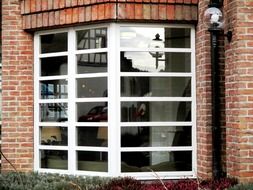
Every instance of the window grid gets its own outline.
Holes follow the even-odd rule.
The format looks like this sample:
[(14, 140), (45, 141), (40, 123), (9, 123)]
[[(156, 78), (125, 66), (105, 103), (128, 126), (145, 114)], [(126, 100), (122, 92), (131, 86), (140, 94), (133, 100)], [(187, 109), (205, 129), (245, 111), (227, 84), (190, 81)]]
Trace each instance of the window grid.
[[(132, 175), (141, 179), (150, 179), (154, 178), (152, 173), (125, 173), (120, 174), (120, 153), (131, 151), (166, 151), (184, 151), (188, 150), (192, 151), (192, 171), (176, 172), (162, 172), (161, 177), (166, 178), (195, 177), (196, 165), (196, 128), (195, 115), (194, 111), (196, 106), (195, 93), (195, 62), (194, 29), (190, 26), (180, 26), (182, 27), (191, 28), (191, 48), (162, 48), (158, 51), (165, 52), (187, 52), (191, 53), (191, 72), (187, 73), (173, 72), (175, 73), (142, 73), (120, 72), (120, 51), (141, 52), (157, 51), (157, 49), (151, 48), (120, 48), (119, 41), (119, 37), (120, 25), (112, 24), (108, 27), (108, 48), (81, 50), (76, 50), (75, 43), (75, 34), (78, 30), (71, 28), (68, 31), (68, 51), (66, 52), (40, 54), (38, 50), (40, 46), (39, 35), (48, 32), (39, 33), (35, 35), (35, 88), (35, 139), (35, 169), (39, 171), (59, 172), (61, 173), (99, 175), (104, 176)], [(162, 101), (187, 101), (191, 102), (192, 118), (190, 122), (129, 122), (120, 122), (120, 115), (121, 112), (120, 107), (121, 102), (134, 101), (161, 101), (160, 97), (120, 97), (120, 77), (128, 77), (130, 76), (160, 76), (168, 77), (170, 76), (191, 77), (191, 97), (165, 97)], [(188, 147), (151, 147), (139, 148), (141, 147), (130, 148), (120, 147), (120, 128), (143, 126), (192, 126), (192, 146)], [(102, 122), (89, 124), (89, 123), (76, 122), (76, 104), (79, 102), (90, 102), (103, 101), (108, 102), (108, 122)], [(105, 123), (108, 127), (108, 147), (78, 147), (76, 144), (76, 127), (95, 126), (105, 126)], [(75, 90), (76, 83), (76, 79), (85, 77), (90, 78), (99, 77), (101, 76), (108, 78), (108, 98), (77, 98)], [(76, 154), (77, 150), (104, 151), (108, 152), (108, 173), (104, 172), (82, 171), (77, 171)], [(87, 53), (98, 53), (100, 52), (108, 52), (108, 69), (106, 73), (86, 74), (76, 74), (76, 55)], [(68, 122), (64, 123), (39, 122), (39, 114), (36, 107), (41, 103), (59, 103), (68, 102)], [(40, 145), (39, 138), (39, 126), (63, 126), (68, 128), (68, 146), (48, 146)], [(39, 149), (64, 150), (68, 150), (68, 170), (64, 170), (46, 169), (40, 168), (40, 156)], [(51, 80), (55, 80), (66, 79), (68, 82), (68, 99), (53, 99), (43, 100), (38, 98), (40, 93), (38, 81)], [(64, 55), (68, 57), (68, 75), (54, 76), (46, 76), (40, 77), (39, 59), (46, 57), (56, 57)], [(66, 30), (60, 30), (59, 32), (66, 32)], [(176, 26), (167, 26), (171, 28)], [(49, 33), (58, 33), (53, 31)], [(116, 167), (114, 163), (118, 163)]]

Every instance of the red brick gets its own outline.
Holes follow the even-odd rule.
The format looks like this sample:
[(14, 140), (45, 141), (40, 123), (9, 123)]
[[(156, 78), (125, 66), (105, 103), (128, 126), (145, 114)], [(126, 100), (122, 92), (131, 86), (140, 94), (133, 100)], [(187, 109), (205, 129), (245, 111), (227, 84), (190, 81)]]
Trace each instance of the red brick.
[(26, 13), (30, 13), (31, 9), (31, 7), (30, 0), (26, 0), (25, 2), (25, 6), (24, 11)]
[(70, 8), (66, 10), (66, 24), (68, 24), (72, 23), (72, 17), (73, 13), (71, 8)]
[(84, 22), (85, 20), (85, 9), (86, 8), (82, 7), (77, 8), (79, 9), (79, 15), (78, 13), (79, 17), (79, 22)]
[(66, 0), (59, 0), (59, 8), (64, 8), (66, 6), (65, 1)]
[(174, 20), (175, 16), (175, 6), (173, 5), (168, 5), (167, 8), (167, 19), (170, 20)]
[(35, 12), (36, 10), (36, 0), (30, 0), (31, 6), (31, 12)]
[(54, 0), (53, 4), (53, 8), (56, 9), (60, 8), (59, 7), (59, 1), (61, 0)]
[(159, 14), (158, 12), (159, 16), (160, 21), (161, 20), (165, 20), (167, 15), (166, 8), (168, 6), (164, 5), (159, 5)]
[(46, 0), (42, 0), (41, 3), (42, 3), (41, 8), (42, 6), (42, 11), (48, 10), (48, 1)]
[(39, 11), (37, 12), (41, 11), (42, 7), (41, 1), (43, 0), (36, 0), (36, 11)]
[(60, 25), (66, 24), (66, 16), (65, 18), (66, 14), (66, 10), (65, 9), (63, 10), (58, 11), (60, 12)]
[(159, 10), (158, 9), (158, 5), (151, 5), (151, 19), (156, 20), (158, 20), (159, 16), (158, 15)]
[(121, 19), (125, 19), (126, 17), (126, 4), (124, 3), (119, 3), (118, 6), (118, 18)]
[(48, 0), (48, 10), (54, 9), (53, 8), (53, 0)]
[(135, 17), (135, 10), (134, 12), (135, 8), (135, 5), (130, 3), (128, 4), (126, 4), (126, 18), (129, 19), (134, 19)]
[(72, 14), (73, 18), (71, 19), (73, 19), (73, 23), (77, 23), (79, 19), (79, 8), (77, 7), (75, 8), (73, 8), (73, 16)]
[(134, 8), (136, 9), (134, 9), (135, 13), (135, 19), (143, 19), (143, 5), (141, 4), (135, 4)]
[(91, 20), (98, 20), (98, 6), (96, 5), (92, 5), (91, 8)]
[(91, 19), (92, 14), (91, 11), (91, 6), (87, 6), (86, 8), (85, 6), (85, 21), (91, 21), (92, 17)]
[(103, 20), (105, 16), (105, 5), (103, 4), (99, 4), (98, 7), (98, 20)]

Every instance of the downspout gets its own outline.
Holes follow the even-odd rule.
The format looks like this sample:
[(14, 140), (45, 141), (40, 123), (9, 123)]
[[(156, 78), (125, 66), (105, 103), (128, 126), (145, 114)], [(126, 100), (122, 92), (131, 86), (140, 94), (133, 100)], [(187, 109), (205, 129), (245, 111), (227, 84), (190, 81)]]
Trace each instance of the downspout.
[[(213, 178), (215, 179), (219, 179), (222, 177), (221, 156), (221, 142), (222, 144), (221, 135), (221, 123), (220, 121), (221, 117), (220, 96), (221, 95), (220, 90), (220, 79), (219, 58), (219, 46), (218, 42), (220, 31), (221, 30), (214, 26), (209, 28), (211, 44), (211, 77), (212, 83), (211, 81), (212, 99), (212, 170)], [(214, 7), (219, 8), (223, 5), (221, 0), (210, 0), (209, 8), (210, 7)]]

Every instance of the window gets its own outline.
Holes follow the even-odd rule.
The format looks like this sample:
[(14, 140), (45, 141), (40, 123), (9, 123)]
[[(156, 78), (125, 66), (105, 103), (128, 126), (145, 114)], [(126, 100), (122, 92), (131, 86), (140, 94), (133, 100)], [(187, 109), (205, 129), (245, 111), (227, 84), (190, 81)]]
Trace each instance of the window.
[(35, 35), (35, 137), (35, 170), (42, 171), (87, 175), (114, 176), (132, 176), (141, 179), (154, 179), (154, 172), (161, 177), (167, 178), (194, 177), (196, 169), (195, 82), (195, 61), (194, 30), (192, 26), (162, 26), (158, 25), (146, 26), (110, 24), (106, 26), (82, 27), (44, 32), (40, 32)]

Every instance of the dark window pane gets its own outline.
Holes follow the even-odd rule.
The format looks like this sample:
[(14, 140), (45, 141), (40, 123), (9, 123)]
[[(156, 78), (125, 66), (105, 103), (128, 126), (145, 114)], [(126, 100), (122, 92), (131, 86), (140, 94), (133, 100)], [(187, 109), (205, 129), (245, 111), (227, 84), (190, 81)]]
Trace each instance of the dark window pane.
[(181, 101), (183, 102), (122, 102), (121, 105), (121, 121), (124, 122), (147, 122), (151, 121), (156, 122), (162, 121), (160, 122), (169, 121), (191, 121), (191, 102), (185, 102)]
[(107, 172), (108, 170), (108, 153), (106, 152), (101, 152), (83, 151), (79, 151), (77, 152), (78, 170), (93, 171)]
[(40, 143), (43, 145), (54, 145), (52, 146), (59, 145), (68, 145), (68, 141), (67, 135), (68, 137), (68, 131), (67, 127), (46, 127), (42, 126), (44, 127), (40, 127)]
[(190, 48), (190, 29), (188, 28), (156, 28), (136, 27), (121, 27), (120, 36), (120, 43), (121, 47), (147, 48), (150, 47), (156, 37), (157, 33), (159, 36), (159, 38), (163, 43), (166, 48)]
[(83, 54), (77, 55), (77, 72), (78, 74), (89, 73), (96, 73), (107, 72), (107, 53), (92, 53), (90, 54)]
[(41, 168), (58, 169), (68, 169), (68, 155), (67, 151), (59, 150), (41, 150), (40, 152), (41, 164), (40, 162)]
[(107, 29), (105, 28), (101, 28), (97, 29), (92, 29), (77, 31), (77, 48), (78, 50), (87, 49), (106, 48), (107, 46)]
[(41, 99), (63, 99), (68, 97), (68, 89), (67, 80), (49, 80), (45, 81), (40, 81), (40, 85)]
[(167, 28), (165, 31), (165, 47), (168, 48), (190, 48), (190, 30), (189, 28), (183, 29), (185, 28)]
[(122, 127), (121, 130), (121, 147), (155, 147), (176, 146), (191, 146), (191, 127), (189, 126), (153, 126), (151, 127)]
[(62, 56), (60, 57), (55, 57), (45, 58), (41, 58), (41, 76), (48, 76), (63, 75), (67, 75), (67, 56)]
[(122, 152), (121, 155), (121, 171), (124, 172), (146, 172), (175, 171), (191, 171), (192, 169), (192, 152), (190, 151), (163, 151), (157, 152), (159, 151), (155, 152)]
[(67, 111), (67, 103), (43, 103), (45, 104), (40, 104), (40, 121), (43, 122), (63, 122), (68, 120)]
[(124, 97), (141, 97), (145, 96), (152, 97), (190, 97), (191, 95), (191, 78), (189, 77), (121, 77), (121, 96)]
[(39, 36), (41, 37), (41, 53), (47, 53), (60, 52), (67, 51), (67, 33), (57, 33), (55, 34), (51, 34), (43, 35)]
[(93, 97), (107, 97), (107, 78), (103, 77), (97, 77), (95, 78), (83, 78), (77, 79), (77, 96), (78, 98)]
[(107, 102), (90, 102), (86, 103), (77, 103), (77, 111), (78, 121), (81, 122), (106, 122), (107, 120)]
[(78, 140), (78, 146), (91, 146), (106, 147), (108, 144), (108, 140), (107, 127), (79, 127), (77, 128)]
[(189, 53), (168, 53), (170, 52), (165, 53), (161, 52), (161, 56), (156, 57), (152, 56), (149, 52), (121, 52), (121, 72), (191, 72), (191, 54)]

